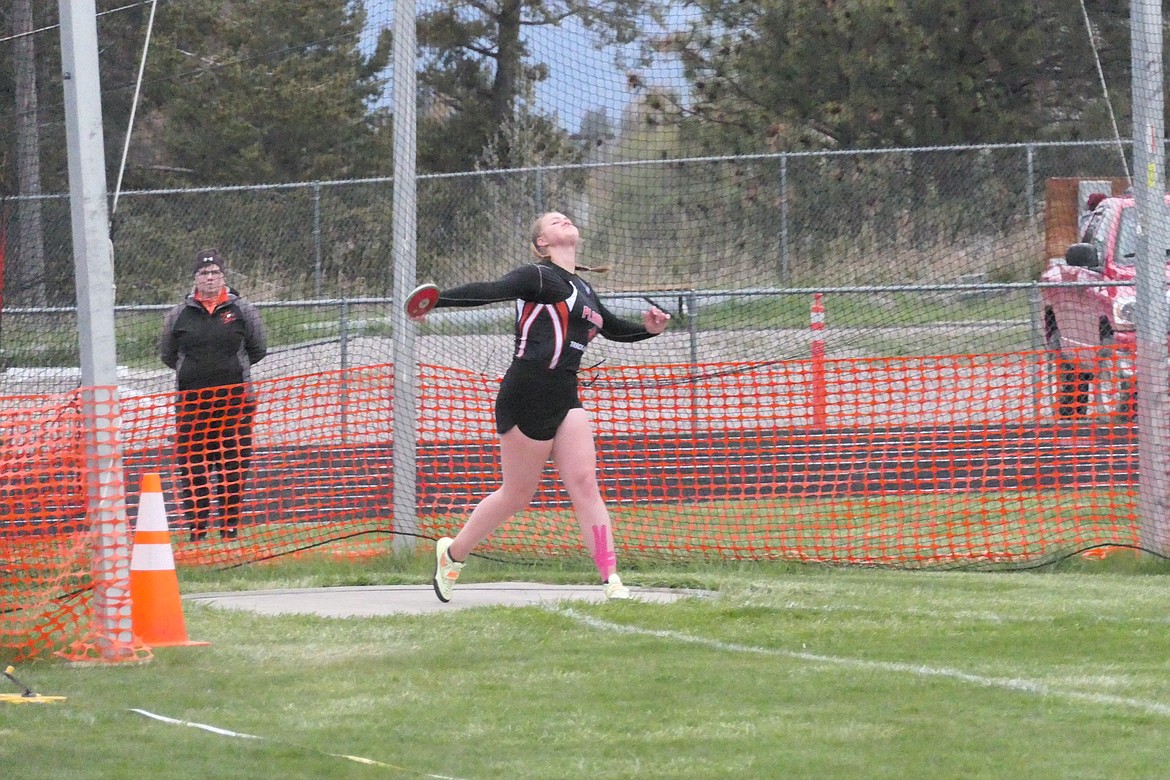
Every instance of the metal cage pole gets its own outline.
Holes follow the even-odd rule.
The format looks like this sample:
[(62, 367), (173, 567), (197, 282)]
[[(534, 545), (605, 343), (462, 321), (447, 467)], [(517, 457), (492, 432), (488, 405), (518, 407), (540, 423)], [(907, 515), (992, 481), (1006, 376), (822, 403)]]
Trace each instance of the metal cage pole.
[(113, 256), (109, 232), (95, 5), (93, 0), (59, 0), (62, 59), (74, 263), (77, 290), (78, 322), (85, 437), (87, 519), (94, 532), (93, 579), (93, 614), (97, 648), (103, 661), (122, 660), (133, 643), (130, 594), (130, 555), (121, 440), (121, 413), (117, 376)]
[(1131, 39), (1133, 114), (1133, 188), (1141, 226), (1136, 263), (1138, 412), (1139, 477), (1138, 518), (1140, 540), (1143, 548), (1162, 554), (1170, 552), (1170, 405), (1170, 373), (1167, 366), (1170, 311), (1167, 300), (1166, 268), (1170, 246), (1170, 224), (1166, 204), (1164, 96), (1162, 52), (1162, 13), (1160, 0), (1133, 0), (1131, 7)]
[(412, 549), (419, 530), (417, 503), (418, 362), (416, 352), (416, 327), (408, 318), (403, 305), (405, 297), (416, 284), (417, 249), (416, 108), (416, 0), (396, 0), (395, 7), (392, 54), (393, 158), (392, 248), (394, 303), (392, 314), (394, 379), (392, 413), (394, 481), (392, 502), (395, 528), (394, 549)]

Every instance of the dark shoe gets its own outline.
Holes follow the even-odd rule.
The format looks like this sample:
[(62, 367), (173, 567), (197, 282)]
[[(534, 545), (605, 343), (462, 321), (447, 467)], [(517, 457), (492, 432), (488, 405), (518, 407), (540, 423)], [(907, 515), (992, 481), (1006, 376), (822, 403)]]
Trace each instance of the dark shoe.
[(234, 527), (229, 527), (221, 529), (221, 534), (222, 538), (227, 539), (238, 539), (238, 528)]
[(192, 530), (190, 534), (190, 541), (197, 542), (205, 540), (207, 536), (207, 532), (204, 530)]

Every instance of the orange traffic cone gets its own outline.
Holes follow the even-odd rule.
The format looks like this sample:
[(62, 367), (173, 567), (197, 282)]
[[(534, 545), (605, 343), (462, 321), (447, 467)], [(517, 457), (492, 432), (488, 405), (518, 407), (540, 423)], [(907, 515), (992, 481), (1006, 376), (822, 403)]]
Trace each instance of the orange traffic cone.
[(186, 631), (168, 528), (160, 478), (157, 473), (148, 473), (143, 476), (130, 570), (131, 612), (133, 631), (146, 644), (153, 647), (180, 646), (202, 646), (210, 643), (190, 640)]

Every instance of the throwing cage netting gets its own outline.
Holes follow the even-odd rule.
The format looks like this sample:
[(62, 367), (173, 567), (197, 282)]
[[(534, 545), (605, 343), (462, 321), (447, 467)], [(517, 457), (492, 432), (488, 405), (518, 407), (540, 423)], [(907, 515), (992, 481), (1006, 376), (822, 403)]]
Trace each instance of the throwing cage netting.
[[(921, 146), (878, 134), (831, 137), (812, 98), (762, 112), (745, 51), (738, 85), (716, 79), (718, 28), (764, 47), (771, 17), (801, 4), (764, 4), (751, 16), (709, 18), (691, 7), (596, 3), (562, 21), (525, 26), (505, 120), (476, 135), (480, 115), (500, 107), (476, 98), (443, 31), (471, 21), (472, 9), (420, 2), (416, 280), (447, 286), (497, 277), (525, 261), (531, 220), (549, 209), (569, 213), (583, 233), (581, 261), (613, 270), (587, 277), (613, 311), (633, 319), (653, 303), (673, 316), (666, 334), (634, 345), (594, 340), (580, 372), (582, 400), (594, 419), (601, 480), (623, 569), (660, 562), (783, 561), (921, 569), (1028, 567), (1087, 551), (1137, 546), (1137, 432), (1131, 396), (1109, 348), (1053, 353), (1045, 339), (1043, 289), (1038, 280), (1052, 246), (1074, 242), (1080, 180), (1125, 190), (1127, 143), (1070, 140), (991, 143), (940, 133)], [(116, 290), (117, 387), (82, 387), (63, 114), (57, 10), (18, 0), (0, 39), (0, 136), (4, 137), (0, 305), (0, 646), (14, 656), (54, 650), (79, 658), (94, 656), (95, 565), (125, 568), (142, 475), (160, 473), (177, 565), (229, 567), (289, 556), (371, 556), (454, 532), (500, 477), (492, 399), (512, 352), (512, 306), (440, 310), (417, 328), (412, 383), (396, 375), (392, 227), (393, 182), (386, 49), (393, 4), (323, 2), (303, 25), (279, 24), (281, 1), (201, 11), (172, 3), (97, 3), (107, 149), (130, 137), (124, 170), (111, 152), (108, 175), (126, 181), (111, 214)], [(268, 331), (270, 354), (253, 368), (254, 432), (239, 534), (192, 541), (174, 477), (175, 379), (156, 354), (163, 313), (190, 291), (190, 261), (207, 246), (223, 253), (231, 286), (257, 305)], [(550, 465), (535, 502), (476, 551), (516, 563), (587, 558), (567, 499)], [(129, 521), (118, 531), (92, 521), (94, 468), (85, 451), (96, 431), (116, 431), (122, 452), (120, 491)], [(414, 391), (417, 526), (395, 523), (395, 394)], [(347, 102), (296, 97), (349, 90), (326, 77), (341, 56), (360, 85)], [(486, 89), (500, 59), (468, 57), (473, 85)], [(135, 78), (149, 13), (158, 12), (142, 80)], [(93, 395), (115, 400), (108, 417), (94, 416)], [(845, 101), (824, 73), (823, 104)], [(485, 32), (495, 54), (508, 42)], [(347, 110), (360, 129), (341, 131)], [(843, 19), (821, 21), (846, 35)]]

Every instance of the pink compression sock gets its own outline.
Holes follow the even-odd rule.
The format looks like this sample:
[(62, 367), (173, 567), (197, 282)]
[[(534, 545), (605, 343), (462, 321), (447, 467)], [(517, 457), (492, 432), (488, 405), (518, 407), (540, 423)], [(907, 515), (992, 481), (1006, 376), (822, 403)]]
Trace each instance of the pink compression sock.
[(601, 576), (603, 582), (608, 581), (609, 576), (616, 570), (616, 553), (609, 545), (609, 540), (606, 526), (593, 526), (592, 530), (594, 542), (593, 559)]

